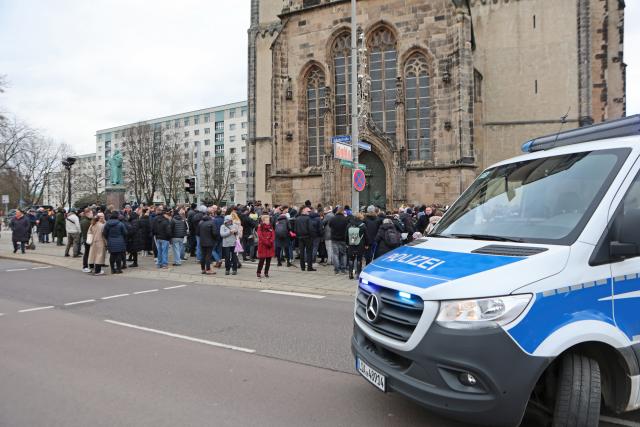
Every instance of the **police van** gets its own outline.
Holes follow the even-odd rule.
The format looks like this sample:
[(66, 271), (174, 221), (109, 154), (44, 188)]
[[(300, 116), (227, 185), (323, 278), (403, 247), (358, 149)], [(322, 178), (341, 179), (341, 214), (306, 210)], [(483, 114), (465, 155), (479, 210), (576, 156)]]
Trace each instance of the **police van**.
[(484, 171), (447, 211), (432, 234), (378, 258), (361, 272), (355, 306), (352, 345), (357, 371), (382, 392), (398, 392), (432, 410), (468, 423), (510, 427), (520, 424), (526, 409), (555, 426), (597, 426), (601, 411), (619, 413), (640, 408), (640, 115), (533, 139), (522, 146), (526, 154), (499, 163)]

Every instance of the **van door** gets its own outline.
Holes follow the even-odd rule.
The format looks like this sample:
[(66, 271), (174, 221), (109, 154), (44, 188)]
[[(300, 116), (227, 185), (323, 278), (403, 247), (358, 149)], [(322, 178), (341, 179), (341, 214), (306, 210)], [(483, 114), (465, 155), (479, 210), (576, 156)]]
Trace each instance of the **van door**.
[(614, 319), (617, 325), (627, 336), (632, 341), (640, 341), (640, 190), (640, 173), (637, 173), (630, 184), (621, 201), (613, 204), (610, 213), (612, 230), (610, 232), (610, 239), (617, 248), (611, 247), (610, 250), (620, 253), (626, 253), (626, 255), (619, 255), (618, 261), (612, 262), (611, 267), (613, 282)]

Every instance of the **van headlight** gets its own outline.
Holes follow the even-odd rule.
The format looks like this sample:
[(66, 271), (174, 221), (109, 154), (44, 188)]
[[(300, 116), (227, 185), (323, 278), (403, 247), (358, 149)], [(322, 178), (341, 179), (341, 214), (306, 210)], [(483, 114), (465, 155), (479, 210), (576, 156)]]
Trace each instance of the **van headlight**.
[(524, 294), (520, 295), (514, 295), (480, 299), (441, 301), (439, 313), (436, 320), (441, 326), (454, 329), (474, 329), (504, 326), (518, 318), (525, 310), (532, 299), (532, 294)]

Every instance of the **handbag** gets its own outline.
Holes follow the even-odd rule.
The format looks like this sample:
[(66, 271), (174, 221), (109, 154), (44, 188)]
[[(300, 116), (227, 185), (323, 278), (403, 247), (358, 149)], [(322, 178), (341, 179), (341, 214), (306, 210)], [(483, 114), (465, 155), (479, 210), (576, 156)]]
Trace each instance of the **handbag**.
[(92, 244), (94, 235), (90, 233), (88, 233), (86, 237), (85, 243), (89, 245), (91, 245)]
[(293, 239), (295, 239), (297, 236), (295, 232), (291, 231), (289, 231), (289, 237)]
[(243, 253), (244, 251), (243, 247), (239, 239), (237, 239), (235, 243), (235, 247), (234, 252), (237, 253)]

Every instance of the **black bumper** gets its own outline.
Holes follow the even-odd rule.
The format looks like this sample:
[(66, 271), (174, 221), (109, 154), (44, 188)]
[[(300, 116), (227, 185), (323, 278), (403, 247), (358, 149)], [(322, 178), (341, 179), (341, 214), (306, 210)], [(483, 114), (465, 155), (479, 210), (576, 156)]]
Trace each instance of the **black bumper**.
[[(434, 323), (413, 351), (401, 352), (371, 341), (355, 323), (352, 341), (352, 352), (371, 367), (386, 376), (386, 390), (397, 392), (440, 414), (469, 423), (496, 426), (517, 426), (521, 421), (530, 395), (540, 375), (550, 363), (552, 359), (531, 356), (522, 351), (501, 328), (478, 330), (456, 330), (444, 328)], [(459, 379), (459, 375), (466, 372), (471, 373), (477, 380), (476, 387), (464, 386)]]

